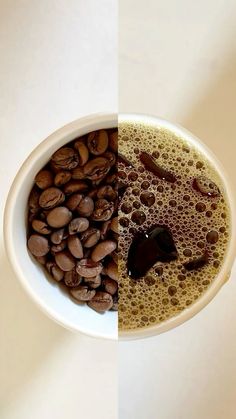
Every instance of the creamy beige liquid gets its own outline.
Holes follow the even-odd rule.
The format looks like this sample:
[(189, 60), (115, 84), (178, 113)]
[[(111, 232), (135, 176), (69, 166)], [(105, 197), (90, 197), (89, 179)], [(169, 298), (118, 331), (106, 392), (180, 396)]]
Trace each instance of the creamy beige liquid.
[[(119, 123), (119, 151), (134, 165), (132, 169), (120, 164), (119, 169), (123, 181), (129, 184), (122, 199), (119, 211), (119, 226), (120, 230), (119, 245), (119, 330), (143, 328), (159, 323), (176, 315), (192, 304), (204, 293), (214, 280), (221, 267), (227, 247), (230, 225), (229, 213), (220, 177), (213, 167), (197, 149), (189, 145), (170, 131), (141, 123), (131, 122)], [(168, 226), (172, 233), (178, 253), (178, 259), (167, 263), (157, 262), (145, 276), (138, 280), (132, 280), (127, 273), (127, 260), (129, 248), (135, 233), (144, 231), (156, 224)], [(177, 177), (177, 181), (173, 184), (159, 178), (145, 169), (139, 158), (140, 151), (145, 151), (154, 156), (159, 165), (173, 173)], [(204, 196), (192, 187), (193, 179), (202, 175), (216, 183), (220, 191), (220, 196), (214, 197)], [(186, 270), (183, 264), (201, 256), (207, 250), (209, 261), (204, 267), (190, 272)], [(155, 199), (155, 203), (149, 207), (143, 204), (140, 198), (144, 191), (153, 192)], [(218, 233), (218, 241), (213, 244), (207, 242), (207, 234), (211, 231)], [(139, 211), (138, 218), (143, 220), (141, 225), (136, 225), (134, 211)], [(137, 180), (128, 180), (137, 177), (130, 172), (138, 174)]]

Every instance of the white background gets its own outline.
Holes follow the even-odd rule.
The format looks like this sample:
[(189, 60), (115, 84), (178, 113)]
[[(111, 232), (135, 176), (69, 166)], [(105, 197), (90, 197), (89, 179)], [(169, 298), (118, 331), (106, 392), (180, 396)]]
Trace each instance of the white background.
[[(151, 113), (165, 118), (183, 125), (208, 144), (227, 168), (236, 189), (236, 0), (120, 0), (119, 87), (119, 111)], [(119, 344), (120, 419), (235, 419), (236, 415), (236, 265), (230, 281), (212, 303), (197, 316), (186, 324), (164, 335), (143, 341)]]
[[(0, 0), (0, 163), (1, 207), (2, 211), (9, 186), (21, 164), (34, 147), (53, 131), (74, 119), (87, 114), (100, 111), (117, 112), (117, 4), (115, 0), (98, 0), (85, 0)], [(3, 250), (1, 234), (0, 253), (0, 419), (117, 419), (117, 343), (108, 341), (95, 340), (68, 332), (44, 316), (27, 297), (19, 285), (7, 262)]]

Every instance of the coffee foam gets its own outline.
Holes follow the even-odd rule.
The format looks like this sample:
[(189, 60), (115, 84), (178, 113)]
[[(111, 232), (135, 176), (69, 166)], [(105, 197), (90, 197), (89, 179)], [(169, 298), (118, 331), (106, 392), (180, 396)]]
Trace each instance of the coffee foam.
[[(132, 170), (121, 164), (118, 168), (124, 180), (131, 177), (130, 172), (137, 173), (138, 177), (126, 191), (119, 212), (119, 227), (120, 231), (119, 242), (119, 330), (125, 330), (147, 327), (164, 321), (176, 315), (194, 303), (209, 287), (221, 268), (228, 241), (230, 220), (222, 183), (218, 174), (212, 166), (198, 150), (170, 131), (141, 123), (123, 122), (119, 124), (119, 151), (135, 166)], [(135, 231), (144, 231), (157, 224), (164, 225), (170, 227), (178, 252), (178, 259), (169, 263), (157, 263), (147, 274), (145, 278), (135, 281), (128, 276), (126, 263), (129, 249)], [(173, 184), (159, 179), (144, 168), (139, 159), (139, 154), (142, 150), (155, 155), (159, 165), (176, 175), (177, 181)], [(214, 198), (203, 196), (192, 188), (193, 178), (203, 175), (215, 182), (221, 192), (221, 196)], [(197, 271), (187, 272), (182, 264), (202, 255), (206, 248), (209, 254), (209, 263)], [(152, 206), (148, 207), (143, 204), (140, 196), (143, 191), (153, 192), (156, 201)], [(218, 242), (212, 245), (207, 243), (206, 236), (211, 229), (219, 234)], [(143, 223), (139, 226), (134, 221), (134, 211), (141, 211)]]

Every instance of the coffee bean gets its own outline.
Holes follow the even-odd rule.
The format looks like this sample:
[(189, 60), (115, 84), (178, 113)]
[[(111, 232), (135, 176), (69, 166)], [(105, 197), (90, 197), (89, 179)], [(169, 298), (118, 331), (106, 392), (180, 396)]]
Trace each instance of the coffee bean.
[(109, 148), (115, 153), (117, 153), (118, 149), (118, 134), (117, 130), (115, 131), (110, 133), (109, 136)]
[(74, 211), (77, 207), (81, 201), (83, 197), (83, 195), (78, 193), (74, 193), (76, 194), (71, 195), (67, 200), (65, 205), (72, 211)]
[(28, 247), (30, 251), (33, 255), (38, 257), (46, 255), (49, 251), (50, 249), (49, 245), (48, 240), (46, 237), (36, 234), (32, 234), (28, 240)]
[(50, 187), (50, 188), (44, 190), (41, 194), (39, 198), (39, 204), (42, 208), (47, 209), (51, 209), (61, 204), (65, 200), (65, 196), (63, 192), (58, 188), (54, 187)]
[(93, 181), (96, 181), (101, 180), (105, 177), (108, 172), (110, 168), (110, 166), (108, 160), (102, 157), (97, 157), (87, 162), (85, 166), (84, 167), (84, 173), (87, 178)]
[(84, 166), (87, 162), (89, 158), (89, 151), (87, 147), (84, 142), (84, 141), (79, 140), (75, 142), (74, 147), (77, 151), (79, 156), (79, 164), (80, 166)]
[(58, 230), (57, 230), (52, 233), (50, 237), (51, 240), (53, 244), (60, 244), (63, 239), (63, 238), (67, 238), (65, 237), (64, 236), (64, 230), (63, 228)]
[(116, 158), (115, 154), (110, 151), (106, 151), (103, 155), (102, 153), (102, 157), (106, 158), (108, 160), (110, 167), (113, 167), (116, 163)]
[(51, 231), (48, 226), (45, 222), (40, 220), (34, 219), (32, 223), (32, 228), (37, 232), (44, 235), (47, 235), (51, 233)]
[(113, 202), (108, 202), (108, 201), (104, 199), (100, 199), (95, 202), (95, 207), (94, 211), (92, 215), (92, 219), (95, 221), (106, 221), (110, 219), (114, 211), (114, 206)]
[(69, 181), (70, 181), (71, 177), (71, 173), (68, 171), (62, 171), (57, 173), (54, 180), (54, 184), (57, 186), (61, 186), (65, 184)]
[(70, 290), (71, 294), (76, 300), (81, 301), (89, 301), (95, 296), (96, 292), (95, 290), (89, 290), (88, 286), (84, 285), (80, 285)]
[(106, 150), (108, 146), (108, 135), (106, 131), (104, 130), (100, 130), (98, 131), (92, 132), (88, 135), (87, 144), (89, 150), (91, 154), (95, 155), (99, 155), (103, 154)]
[(97, 276), (89, 278), (84, 278), (85, 285), (86, 283), (90, 288), (95, 289), (101, 286), (102, 280), (101, 281), (101, 277), (102, 276), (98, 275)]
[(115, 242), (111, 240), (106, 240), (97, 244), (93, 251), (91, 255), (91, 259), (96, 262), (97, 262), (103, 259), (115, 250), (117, 246), (116, 242)]
[[(118, 282), (118, 268), (117, 263), (113, 262), (115, 261), (110, 261), (106, 267), (105, 270), (106, 275), (110, 276), (109, 277), (117, 282)], [(114, 251), (113, 252), (114, 254)]]
[(52, 173), (48, 170), (41, 170), (36, 176), (35, 181), (36, 185), (41, 189), (46, 189), (53, 185), (53, 177)]
[(89, 228), (85, 231), (82, 233), (81, 238), (83, 245), (86, 248), (90, 248), (94, 246), (98, 243), (101, 234), (99, 230), (95, 228), (91, 227), (92, 228)]
[(53, 245), (52, 245), (51, 249), (51, 253), (55, 254), (56, 253), (60, 252), (66, 248), (67, 246), (67, 242), (66, 240), (62, 240), (59, 244)]
[(87, 196), (83, 198), (77, 208), (78, 214), (85, 217), (89, 217), (93, 212), (94, 208), (94, 204), (93, 199)]
[(114, 217), (111, 222), (110, 229), (111, 227), (111, 230), (118, 234), (119, 233), (118, 224), (118, 217)]
[(110, 229), (111, 225), (111, 220), (109, 220), (104, 222), (103, 221), (102, 226), (100, 231), (101, 233), (101, 239), (104, 240), (106, 239)]
[(82, 277), (76, 272), (75, 268), (70, 271), (66, 272), (65, 273), (64, 277), (64, 281), (66, 285), (66, 286), (71, 287), (75, 287), (79, 285), (82, 281)]
[(68, 248), (73, 256), (80, 259), (83, 258), (83, 248), (80, 240), (78, 236), (76, 235), (70, 235), (68, 239)]
[(63, 271), (71, 271), (75, 266), (75, 261), (72, 255), (67, 251), (63, 251), (55, 254), (55, 259), (56, 263), (60, 268)]
[(114, 295), (115, 295), (118, 290), (118, 283), (110, 278), (108, 277), (103, 280), (103, 284), (105, 291), (109, 293), (109, 294), (113, 296)]
[(28, 202), (29, 210), (33, 215), (37, 214), (39, 212), (40, 208), (39, 201), (40, 193), (34, 188), (33, 188), (30, 194)]
[(94, 297), (88, 302), (88, 306), (96, 311), (100, 312), (104, 312), (110, 309), (113, 305), (113, 301), (112, 296), (108, 293), (100, 291), (97, 291)]
[(87, 218), (81, 217), (77, 217), (79, 218), (74, 218), (70, 223), (68, 228), (69, 232), (69, 234), (74, 234), (83, 232), (87, 230), (89, 226), (89, 222)]
[(118, 296), (116, 295), (114, 296), (113, 297), (113, 304), (111, 308), (112, 311), (118, 311)]
[(60, 206), (62, 207), (57, 207), (53, 209), (48, 213), (47, 218), (47, 222), (51, 227), (55, 228), (59, 228), (63, 227), (68, 224), (71, 220), (72, 216), (72, 213), (67, 209), (69, 208), (64, 207)]
[(81, 260), (77, 262), (76, 269), (77, 273), (82, 276), (86, 278), (90, 278), (94, 277), (98, 275), (102, 272), (102, 264), (98, 262), (96, 262), (90, 259), (81, 259)]
[(54, 262), (51, 261), (46, 263), (46, 267), (48, 271), (57, 282), (59, 282), (63, 279), (64, 275), (64, 272), (57, 266), (55, 262)]
[(79, 161), (79, 157), (77, 152), (72, 148), (68, 147), (63, 147), (54, 153), (51, 159), (53, 166), (57, 169), (71, 170), (78, 166)]
[(64, 187), (64, 193), (67, 195), (74, 194), (72, 193), (79, 192), (84, 192), (88, 190), (88, 186), (86, 182), (81, 180), (70, 180)]
[(97, 192), (97, 198), (101, 199), (105, 199), (109, 201), (113, 201), (117, 198), (117, 194), (112, 187), (113, 186), (107, 185), (100, 187)]
[(86, 178), (85, 174), (84, 173), (83, 167), (78, 167), (74, 169), (73, 168), (72, 175), (72, 179), (77, 180), (82, 180)]

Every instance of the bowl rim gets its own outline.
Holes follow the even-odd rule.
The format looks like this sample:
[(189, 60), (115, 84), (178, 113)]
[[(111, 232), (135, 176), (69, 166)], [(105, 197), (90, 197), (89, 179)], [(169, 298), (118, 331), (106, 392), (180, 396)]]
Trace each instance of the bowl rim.
[[(118, 127), (118, 118), (117, 113), (105, 112), (103, 113), (99, 112), (79, 118), (63, 126), (52, 133), (36, 146), (23, 162), (13, 180), (5, 204), (3, 220), (3, 231), (4, 245), (7, 257), (16, 277), (25, 291), (42, 312), (58, 324), (74, 332), (79, 332), (91, 337), (113, 340), (118, 340), (118, 330), (112, 334), (101, 333), (91, 329), (92, 328), (77, 327), (53, 309), (36, 293), (23, 273), (18, 260), (15, 254), (14, 246), (11, 240), (13, 233), (12, 227), (13, 225), (13, 214), (17, 195), (22, 183), (31, 167), (37, 162), (40, 153), (45, 153), (50, 147), (54, 147), (56, 152), (57, 149), (78, 136), (81, 136), (93, 130), (93, 125), (101, 125), (95, 129)], [(113, 312), (114, 316), (117, 316), (117, 313)], [(71, 140), (66, 138), (71, 136)]]
[(231, 233), (228, 244), (226, 253), (222, 267), (211, 286), (208, 289), (195, 303), (173, 317), (159, 324), (144, 328), (127, 331), (119, 331), (119, 340), (125, 341), (145, 338), (155, 336), (168, 331), (184, 323), (199, 313), (203, 308), (207, 306), (216, 295), (225, 283), (229, 279), (236, 252), (236, 236), (234, 233), (236, 226), (236, 212), (234, 192), (229, 178), (224, 168), (212, 151), (197, 137), (180, 125), (156, 116), (147, 115), (140, 113), (121, 113), (118, 117), (118, 124), (129, 121), (132, 122), (152, 124), (156, 127), (167, 129), (183, 138), (188, 142), (196, 146), (211, 162), (218, 173), (224, 186), (230, 212), (231, 228)]

